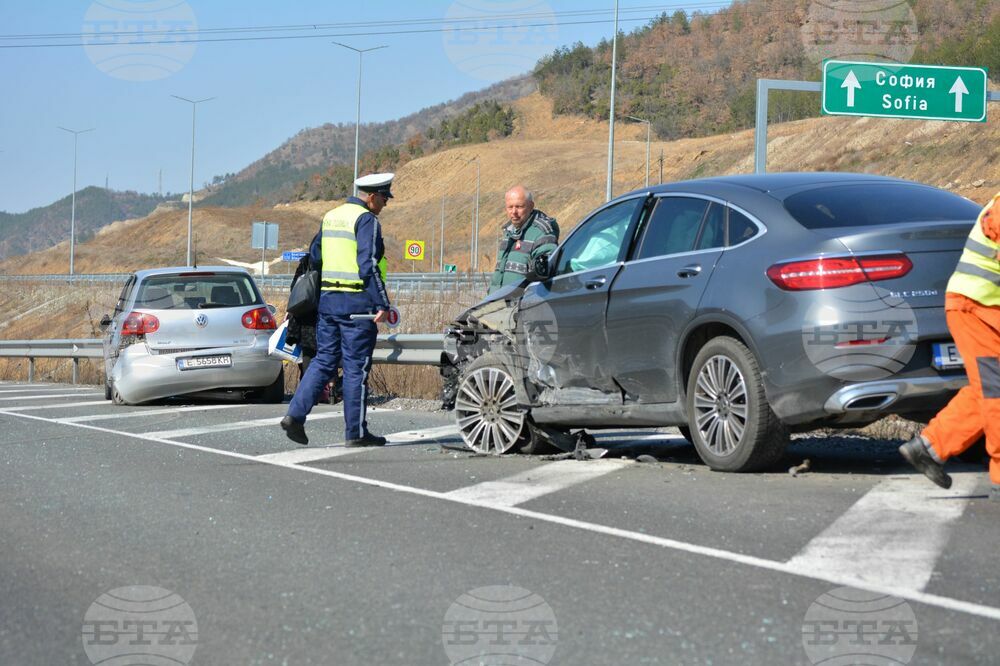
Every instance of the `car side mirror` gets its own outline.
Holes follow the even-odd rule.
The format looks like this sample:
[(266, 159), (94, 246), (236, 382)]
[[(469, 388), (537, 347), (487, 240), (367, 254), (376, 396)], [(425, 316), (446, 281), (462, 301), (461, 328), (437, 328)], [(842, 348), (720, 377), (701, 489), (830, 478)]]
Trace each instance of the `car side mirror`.
[(549, 261), (549, 255), (544, 254), (535, 258), (532, 263), (529, 277), (534, 280), (542, 280), (547, 279), (550, 275), (551, 267)]
[(104, 314), (99, 322), (99, 326), (102, 330), (106, 330), (110, 326), (112, 322), (111, 318), (108, 314)]

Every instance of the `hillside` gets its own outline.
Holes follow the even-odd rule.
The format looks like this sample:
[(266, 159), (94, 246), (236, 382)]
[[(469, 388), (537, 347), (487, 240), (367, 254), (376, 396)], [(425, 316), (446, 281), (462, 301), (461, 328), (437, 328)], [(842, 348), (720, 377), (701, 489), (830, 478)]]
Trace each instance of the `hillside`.
[[(0, 256), (7, 257), (32, 252), (49, 247), (69, 238), (71, 225), (72, 197), (68, 196), (49, 205), (17, 214), (0, 212)], [(89, 239), (99, 228), (116, 221), (146, 216), (167, 199), (129, 191), (121, 192), (90, 186), (77, 192), (76, 203), (76, 222), (77, 242)]]
[[(534, 191), (539, 208), (559, 219), (563, 230), (568, 232), (587, 212), (604, 200), (607, 152), (607, 123), (576, 116), (553, 115), (552, 102), (536, 93), (515, 102), (515, 130), (509, 138), (450, 149), (410, 161), (398, 172), (393, 199), (381, 215), (391, 271), (437, 270), (437, 261), (412, 263), (402, 259), (403, 243), (411, 238), (428, 241), (428, 254), (438, 258), (442, 200), (445, 214), (445, 261), (468, 269), (475, 186), (475, 156), (481, 159), (481, 269), (491, 270), (497, 233), (504, 220), (503, 192), (521, 181)], [(771, 127), (769, 170), (823, 170), (871, 172), (908, 178), (951, 189), (984, 204), (1000, 187), (1000, 118), (995, 112), (989, 123), (976, 124), (833, 117), (809, 119)], [(259, 252), (249, 249), (250, 221), (264, 219), (281, 223), (280, 249), (304, 248), (314, 233), (321, 215), (337, 202), (317, 201), (278, 205), (272, 208), (196, 208), (194, 221), (197, 256), (259, 261)], [(113, 225), (78, 247), (77, 264), (79, 272), (109, 272), (182, 262), (186, 229), (186, 211), (160, 211), (146, 218)], [(657, 158), (663, 152), (665, 181), (752, 171), (752, 130), (671, 142), (655, 142), (652, 147), (652, 183), (658, 180)], [(645, 133), (639, 124), (617, 125), (615, 194), (642, 187), (645, 161)], [(65, 243), (56, 248), (0, 263), (0, 270), (17, 273), (65, 272), (68, 250)], [(816, 95), (802, 94), (807, 99), (818, 100)]]
[[(910, 45), (899, 54), (911, 62), (989, 67), (993, 81), (1000, 81), (1000, 3), (981, 0), (910, 0), (912, 16), (901, 2), (853, 2), (825, 3), (808, 0), (739, 0), (715, 14), (686, 14), (681, 10), (665, 15), (619, 39), (617, 109), (622, 117), (630, 115), (650, 119), (656, 136), (665, 139), (708, 135), (748, 128), (754, 124), (755, 85), (758, 78), (819, 80), (821, 56), (806, 46), (824, 42), (843, 51), (863, 44), (874, 51), (861, 59), (876, 59), (881, 47), (891, 54), (896, 45)], [(556, 113), (602, 119), (608, 117), (611, 44), (606, 40), (591, 48), (580, 43), (559, 49), (539, 62), (534, 73), (542, 93), (552, 99)], [(818, 106), (793, 93), (776, 93), (769, 110), (773, 121), (819, 116)], [(895, 31), (885, 26), (879, 33), (880, 8), (903, 6), (888, 17), (901, 19)], [(836, 7), (835, 20), (823, 21), (822, 7)], [(851, 5), (867, 7), (851, 16)], [(916, 18), (915, 33), (912, 28), (904, 19)], [(841, 34), (855, 26), (859, 34)], [(845, 36), (845, 45), (835, 41)]]
[[(291, 198), (295, 188), (314, 174), (325, 170), (333, 165), (353, 165), (355, 130), (355, 123), (337, 123), (303, 130), (263, 157), (228, 178), (203, 201), (206, 206), (230, 206), (251, 205), (258, 202), (273, 203)], [(362, 123), (359, 144), (362, 153), (382, 147), (403, 143), (406, 139), (464, 111), (478, 102), (489, 99), (507, 103), (535, 91), (535, 82), (527, 75), (498, 83), (478, 91), (465, 94), (457, 99), (426, 108), (397, 120), (379, 123)]]

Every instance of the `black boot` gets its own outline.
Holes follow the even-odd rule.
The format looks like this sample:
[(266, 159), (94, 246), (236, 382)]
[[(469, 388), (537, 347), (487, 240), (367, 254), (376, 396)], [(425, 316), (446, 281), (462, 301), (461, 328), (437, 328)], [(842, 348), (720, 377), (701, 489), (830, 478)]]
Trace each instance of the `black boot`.
[(899, 451), (903, 457), (912, 467), (921, 472), (937, 485), (946, 489), (950, 488), (952, 484), (952, 478), (944, 471), (943, 465), (935, 460), (931, 455), (923, 438), (919, 435), (908, 442), (899, 447)]
[(302, 445), (308, 445), (308, 438), (305, 432), (303, 423), (297, 421), (286, 415), (280, 422), (281, 427), (285, 432), (287, 437), (293, 441)]
[(362, 438), (348, 439), (345, 443), (345, 447), (377, 447), (384, 446), (387, 441), (385, 437), (377, 436), (367, 431)]

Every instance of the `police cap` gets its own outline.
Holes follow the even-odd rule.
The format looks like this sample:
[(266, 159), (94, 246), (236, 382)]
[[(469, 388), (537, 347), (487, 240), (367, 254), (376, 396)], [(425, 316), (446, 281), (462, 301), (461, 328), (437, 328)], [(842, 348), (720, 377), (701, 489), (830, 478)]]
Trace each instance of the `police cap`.
[(393, 198), (390, 188), (395, 173), (378, 173), (360, 177), (355, 180), (355, 185), (361, 192), (382, 194), (387, 198)]

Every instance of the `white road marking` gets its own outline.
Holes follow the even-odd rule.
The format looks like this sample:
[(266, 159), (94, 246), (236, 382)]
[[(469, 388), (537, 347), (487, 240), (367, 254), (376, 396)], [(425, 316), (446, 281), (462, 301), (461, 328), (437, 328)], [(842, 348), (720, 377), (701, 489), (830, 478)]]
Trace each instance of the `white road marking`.
[(199, 411), (212, 411), (250, 406), (242, 403), (229, 405), (208, 405), (184, 406), (133, 411), (121, 411), (114, 413), (99, 414), (82, 416), (60, 418), (59, 421), (65, 423), (87, 422), (101, 420), (149, 416)]
[[(278, 425), (283, 417), (277, 416), (260, 419), (238, 421), (207, 426), (181, 429), (144, 432), (141, 436), (159, 439), (171, 439), (223, 432)], [(327, 412), (310, 416), (308, 422), (343, 417), (343, 412)]]
[(458, 427), (454, 424), (450, 424), (444, 426), (424, 429), (398, 432), (386, 436), (388, 445), (392, 445), (422, 441), (431, 441), (453, 437), (458, 435)]
[[(256, 459), (271, 462), (287, 464), (303, 464), (363, 451), (371, 451), (372, 447), (355, 447), (347, 448), (342, 444), (324, 447), (306, 447), (256, 456)], [(457, 435), (457, 426), (453, 425), (419, 430), (403, 431), (387, 435), (387, 446), (399, 445), (421, 441), (431, 441), (452, 435)]]
[[(676, 540), (522, 508), (489, 504), (453, 498), (446, 493), (338, 472), (328, 469), (263, 459), (251, 455), (228, 451), (85, 424), (60, 425), (166, 445), (248, 462), (253, 462), (437, 500), (447, 501), (570, 528), (632, 541), (745, 566), (827, 583), (840, 586), (847, 586), (1000, 622), (1000, 607), (989, 606), (910, 589), (876, 584), (853, 577), (821, 571), (805, 571), (787, 563), (689, 543)], [(0, 410), (0, 414), (6, 414), (26, 419), (59, 424), (56, 420), (34, 415), (14, 413), (9, 410)]]
[(29, 393), (39, 393), (63, 391), (95, 391), (92, 386), (81, 387), (65, 386), (54, 386), (32, 387), (25, 386), (17, 389), (0, 389), (0, 394)]
[(933, 487), (920, 475), (886, 479), (867, 493), (788, 562), (789, 566), (804, 571), (820, 571), (833, 575), (850, 576), (874, 584), (923, 590), (929, 581), (938, 558), (948, 541), (950, 524), (961, 516), (978, 481), (979, 475), (968, 473), (953, 474), (953, 487), (947, 491)]
[(84, 391), (73, 393), (64, 393), (37, 395), (6, 397), (0, 398), (0, 401), (36, 400), (41, 399), (47, 399), (69, 397), (78, 397), (88, 395), (102, 395), (102, 393), (98, 391), (85, 392)]
[(570, 460), (553, 462), (500, 480), (485, 482), (455, 490), (447, 493), (448, 499), (492, 506), (516, 506), (537, 498), (621, 469), (634, 463), (630, 460), (609, 460), (582, 461)]
[(78, 407), (98, 405), (110, 405), (109, 401), (105, 400), (97, 400), (95, 401), (88, 401), (47, 405), (37, 406), (14, 407), (4, 408), (4, 411), (11, 412), (17, 412), (30, 411)]

